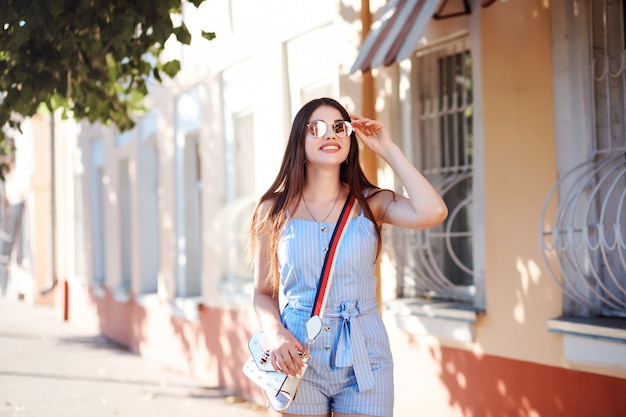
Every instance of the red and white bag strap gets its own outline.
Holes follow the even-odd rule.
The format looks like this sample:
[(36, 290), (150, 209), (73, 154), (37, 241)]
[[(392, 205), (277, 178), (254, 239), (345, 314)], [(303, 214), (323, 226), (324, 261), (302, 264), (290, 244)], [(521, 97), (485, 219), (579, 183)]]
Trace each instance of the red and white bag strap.
[(354, 196), (349, 195), (343, 208), (337, 223), (333, 232), (325, 258), (319, 282), (315, 300), (311, 314), (311, 317), (316, 316), (323, 317), (324, 310), (329, 289), (331, 285), (336, 259), (336, 252), (347, 229), (348, 225), (357, 209), (357, 201)]

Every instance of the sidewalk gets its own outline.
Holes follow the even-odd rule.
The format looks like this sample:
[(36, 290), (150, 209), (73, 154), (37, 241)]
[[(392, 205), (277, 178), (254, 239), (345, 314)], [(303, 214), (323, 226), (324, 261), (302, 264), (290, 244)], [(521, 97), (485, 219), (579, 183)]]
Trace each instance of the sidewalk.
[(51, 307), (29, 305), (23, 302), (0, 298), (0, 416), (15, 417), (196, 417), (233, 416), (242, 417), (265, 417), (268, 413), (265, 409), (226, 395), (214, 388), (201, 386), (196, 379), (165, 369), (160, 365), (120, 348), (99, 335), (88, 331), (75, 324), (65, 323), (56, 318)]

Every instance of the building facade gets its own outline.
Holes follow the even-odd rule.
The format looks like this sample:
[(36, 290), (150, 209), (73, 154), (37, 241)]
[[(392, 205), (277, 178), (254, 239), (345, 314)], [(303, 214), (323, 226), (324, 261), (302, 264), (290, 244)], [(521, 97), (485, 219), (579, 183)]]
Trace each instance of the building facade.
[[(201, 382), (262, 402), (257, 389), (240, 374), (249, 337), (257, 325), (251, 304), (252, 274), (246, 253), (250, 215), (256, 199), (268, 187), (279, 166), (292, 118), (303, 103), (316, 96), (334, 96), (350, 110), (383, 120), (413, 163), (430, 179), (448, 204), (450, 216), (441, 226), (423, 231), (384, 229), (384, 250), (379, 261), (380, 307), (387, 324), (395, 360), (396, 415), (475, 416), (518, 414), (528, 416), (615, 416), (626, 407), (626, 159), (626, 74), (625, 5), (623, 0), (436, 1), (432, 0), (351, 1), (331, 0), (266, 1), (222, 0), (184, 8), (183, 18), (191, 31), (212, 30), (219, 36), (213, 41), (196, 40), (187, 47), (172, 42), (166, 53), (181, 60), (182, 71), (175, 79), (152, 85), (146, 112), (131, 132), (119, 133), (112, 127), (85, 124), (62, 133), (74, 139), (49, 147), (54, 168), (31, 175), (31, 197), (48, 187), (56, 198), (31, 200), (27, 217), (38, 234), (57, 244), (41, 247), (31, 259), (32, 269), (47, 268), (34, 286), (56, 281), (54, 301), (62, 318), (90, 323), (107, 336), (164, 365), (196, 376)], [(388, 166), (367, 154), (362, 164), (370, 176), (382, 186), (401, 190)], [(32, 221), (37, 210), (53, 212), (53, 227)], [(374, 22), (367, 33), (369, 8)]]

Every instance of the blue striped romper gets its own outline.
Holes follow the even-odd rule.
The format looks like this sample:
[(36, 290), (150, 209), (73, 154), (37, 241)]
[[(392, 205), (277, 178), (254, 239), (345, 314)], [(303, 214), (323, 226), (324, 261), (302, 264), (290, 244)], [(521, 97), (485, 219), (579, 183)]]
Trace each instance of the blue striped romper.
[[(377, 239), (374, 224), (362, 212), (351, 221), (336, 254), (336, 264), (323, 318), (323, 329), (311, 347), (311, 359), (295, 400), (287, 412), (295, 414), (318, 415), (334, 412), (391, 417), (393, 408), (393, 364), (387, 333), (377, 308), (376, 297), (376, 279), (374, 273)], [(291, 218), (286, 225), (279, 243), (278, 253), (281, 282), (287, 303), (281, 314), (283, 323), (304, 346), (306, 339), (305, 325), (310, 315), (325, 254), (335, 223), (319, 223), (310, 220)], [(279, 396), (277, 400), (282, 401), (283, 397)]]

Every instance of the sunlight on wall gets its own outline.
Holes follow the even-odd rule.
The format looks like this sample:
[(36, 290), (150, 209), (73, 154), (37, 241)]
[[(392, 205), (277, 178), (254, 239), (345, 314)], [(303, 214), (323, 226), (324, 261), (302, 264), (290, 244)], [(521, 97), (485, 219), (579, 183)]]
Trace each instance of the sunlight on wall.
[(186, 265), (187, 263), (186, 250), (186, 242), (185, 238), (181, 236), (177, 239), (178, 257), (177, 257), (179, 266), (180, 265)]
[(538, 284), (540, 279), (541, 271), (538, 265), (535, 261), (529, 260), (525, 265), (523, 260), (518, 257), (516, 263), (517, 269), (520, 274), (521, 281), (524, 292), (527, 295), (531, 281), (534, 284)]
[(392, 169), (386, 164), (385, 164), (377, 170), (377, 184), (379, 187), (393, 189), (395, 184), (394, 179), (395, 179), (395, 175)]
[(519, 410), (519, 415), (523, 417), (541, 417), (541, 414), (536, 410), (532, 408), (531, 402), (529, 398), (524, 396), (521, 399), (521, 404), (524, 409), (525, 410)]
[(471, 350), (476, 358), (478, 359), (482, 358), (485, 354), (485, 352), (482, 346), (478, 344), (473, 344)]
[[(112, 190), (106, 193), (107, 197), (110, 204), (115, 205), (117, 204), (117, 195), (114, 190), (113, 192)], [(104, 186), (108, 188), (111, 184), (111, 179), (108, 175), (104, 175), (102, 179), (102, 182)]]
[[(379, 262), (380, 263), (381, 275), (383, 277), (392, 277), (395, 272), (395, 266), (394, 261), (389, 252), (383, 250), (380, 255)], [(396, 280), (390, 279), (381, 279), (381, 299), (383, 303), (391, 300), (395, 299), (396, 284), (397, 284)], [(383, 232), (383, 243), (385, 243), (385, 233), (389, 233), (384, 231)]]
[(341, 102), (349, 113), (352, 113), (357, 111), (357, 106), (353, 98), (349, 96), (342, 96), (339, 98), (340, 104)]
[(519, 256), (516, 261), (516, 268), (520, 275), (520, 280), (522, 291), (517, 291), (516, 298), (517, 296), (517, 302), (513, 309), (513, 316), (518, 323), (523, 323), (525, 320), (525, 310), (524, 305), (529, 293), (531, 283), (536, 285), (540, 282), (541, 271), (539, 266), (534, 260), (529, 260), (525, 263)]
[(386, 104), (387, 104), (384, 97), (380, 96), (379, 95), (376, 99), (375, 108), (376, 112), (379, 113), (384, 112), (382, 111), (386, 108)]
[(513, 308), (513, 316), (515, 320), (519, 323), (524, 323), (525, 319), (524, 298), (524, 296), (518, 291), (516, 291), (516, 295), (517, 301), (516, 305)]
[(164, 230), (172, 230), (173, 228), (173, 220), (170, 214), (168, 213), (166, 213), (162, 215), (162, 218), (161, 223)]
[(503, 397), (507, 395), (507, 389), (506, 384), (502, 379), (498, 379), (496, 383), (498, 393)]
[(180, 119), (183, 123), (186, 122), (198, 123), (201, 119), (200, 108), (200, 102), (196, 95), (195, 89), (191, 94), (186, 94), (180, 97), (177, 104), (178, 106), (178, 115)]
[(136, 162), (134, 159), (130, 159), (128, 165), (129, 177), (130, 183), (135, 184), (137, 180), (137, 171)]

